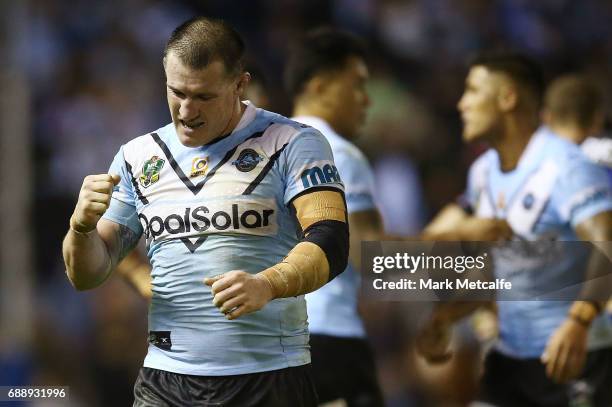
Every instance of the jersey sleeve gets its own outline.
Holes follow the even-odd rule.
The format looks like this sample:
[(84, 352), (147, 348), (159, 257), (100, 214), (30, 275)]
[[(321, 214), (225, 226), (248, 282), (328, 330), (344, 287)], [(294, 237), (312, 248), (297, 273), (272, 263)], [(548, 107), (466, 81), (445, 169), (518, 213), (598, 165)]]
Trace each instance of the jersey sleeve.
[(371, 168), (365, 157), (360, 154), (353, 154), (349, 151), (344, 149), (339, 149), (335, 151), (334, 158), (336, 166), (344, 184), (345, 188), (345, 195), (348, 213), (353, 213), (361, 211), (375, 209), (374, 176)]
[(118, 184), (114, 187), (109, 207), (103, 216), (103, 218), (128, 227), (133, 231), (139, 234), (142, 234), (142, 227), (139, 221), (135, 201), (135, 196), (131, 182), (132, 177), (128, 170), (124, 155), (122, 146), (114, 158), (109, 170), (109, 174), (118, 174), (121, 178)]
[(463, 193), (456, 199), (456, 203), (463, 208), (466, 212), (471, 213), (475, 212), (479, 202), (480, 195), (485, 192), (488, 179), (488, 173), (494, 159), (494, 154), (491, 149), (482, 154), (473, 162), (468, 171), (466, 187)]
[(479, 167), (477, 164), (473, 164), (470, 168), (468, 172), (466, 186), (464, 192), (456, 198), (456, 203), (463, 208), (466, 212), (470, 213), (474, 212), (474, 207), (475, 209), (477, 205), (478, 193), (478, 187), (477, 189), (478, 182), (479, 172), (478, 174)]
[(568, 222), (574, 227), (583, 221), (604, 211), (612, 210), (612, 187), (605, 168), (583, 159), (575, 162), (563, 169), (558, 179), (558, 183), (554, 193), (559, 215), (562, 221)]
[(334, 188), (344, 192), (344, 186), (334, 162), (333, 155), (329, 143), (317, 130), (310, 128), (303, 131), (290, 141), (285, 150), (281, 162), (281, 168), (285, 173), (284, 202), (287, 206), (297, 195), (307, 190), (321, 187)]

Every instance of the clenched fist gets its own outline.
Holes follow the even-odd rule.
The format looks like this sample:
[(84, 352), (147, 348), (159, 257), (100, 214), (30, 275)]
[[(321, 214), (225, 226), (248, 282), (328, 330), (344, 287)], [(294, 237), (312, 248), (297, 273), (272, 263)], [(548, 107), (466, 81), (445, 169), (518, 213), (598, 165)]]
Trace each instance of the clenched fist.
[(82, 233), (87, 233), (94, 230), (99, 220), (108, 208), (112, 194), (113, 187), (119, 183), (120, 179), (120, 175), (100, 174), (98, 175), (90, 175), (85, 178), (80, 191), (78, 201), (75, 209), (70, 221), (71, 228), (77, 232)]
[(262, 276), (257, 274), (253, 275), (243, 271), (235, 270), (210, 278), (204, 279), (204, 283), (210, 287), (214, 297), (213, 302), (228, 319), (231, 320), (263, 308), (267, 303), (273, 299), (273, 292), (271, 284)]
[(430, 363), (434, 363), (434, 364), (446, 362), (452, 357), (452, 353), (450, 350), (450, 346), (452, 335), (452, 329), (450, 324), (444, 323), (437, 321), (429, 321), (426, 325), (419, 330), (416, 339), (416, 351)]

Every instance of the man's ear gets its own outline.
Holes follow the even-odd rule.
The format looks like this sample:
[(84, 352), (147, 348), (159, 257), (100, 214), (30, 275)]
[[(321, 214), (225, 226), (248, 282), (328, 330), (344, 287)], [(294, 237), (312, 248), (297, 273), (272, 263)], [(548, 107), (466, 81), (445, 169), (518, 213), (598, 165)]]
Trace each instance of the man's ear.
[(326, 79), (321, 75), (316, 75), (309, 80), (306, 84), (304, 88), (306, 94), (319, 96), (323, 93), (326, 87), (327, 83)]
[(242, 96), (249, 83), (251, 79), (251, 74), (248, 72), (244, 72), (242, 73), (241, 73), (238, 81), (236, 85), (236, 91), (238, 95)]
[(507, 83), (501, 83), (499, 89), (498, 96), (497, 100), (499, 109), (503, 112), (509, 112), (517, 108), (519, 96), (517, 87), (513, 84)]

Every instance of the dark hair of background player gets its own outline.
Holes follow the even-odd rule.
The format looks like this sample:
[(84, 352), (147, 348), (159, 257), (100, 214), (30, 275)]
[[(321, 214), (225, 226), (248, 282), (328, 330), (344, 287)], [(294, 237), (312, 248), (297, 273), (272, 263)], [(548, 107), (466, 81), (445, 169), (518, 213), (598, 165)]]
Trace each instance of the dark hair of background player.
[(366, 59), (366, 47), (359, 38), (347, 32), (327, 27), (323, 27), (310, 32), (294, 45), (286, 67), (284, 81), (285, 87), (289, 95), (294, 98), (301, 93), (305, 84), (313, 77), (322, 72), (344, 69), (349, 57), (356, 56)]

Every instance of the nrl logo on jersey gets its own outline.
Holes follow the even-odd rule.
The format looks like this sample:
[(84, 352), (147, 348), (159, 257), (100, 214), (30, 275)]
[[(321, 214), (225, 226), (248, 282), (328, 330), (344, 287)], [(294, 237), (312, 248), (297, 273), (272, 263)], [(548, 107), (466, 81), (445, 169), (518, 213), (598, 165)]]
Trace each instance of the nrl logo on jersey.
[(161, 170), (166, 161), (157, 156), (152, 156), (149, 160), (145, 161), (142, 171), (142, 175), (139, 177), (139, 181), (142, 187), (146, 188), (155, 183), (159, 180)]
[(207, 157), (197, 157), (193, 159), (192, 164), (191, 170), (190, 177), (197, 177), (205, 174), (207, 170), (208, 164)]
[(246, 149), (241, 151), (237, 159), (230, 164), (235, 165), (238, 170), (242, 172), (248, 172), (254, 169), (260, 161), (263, 161), (263, 157), (260, 156), (255, 150), (251, 149)]

